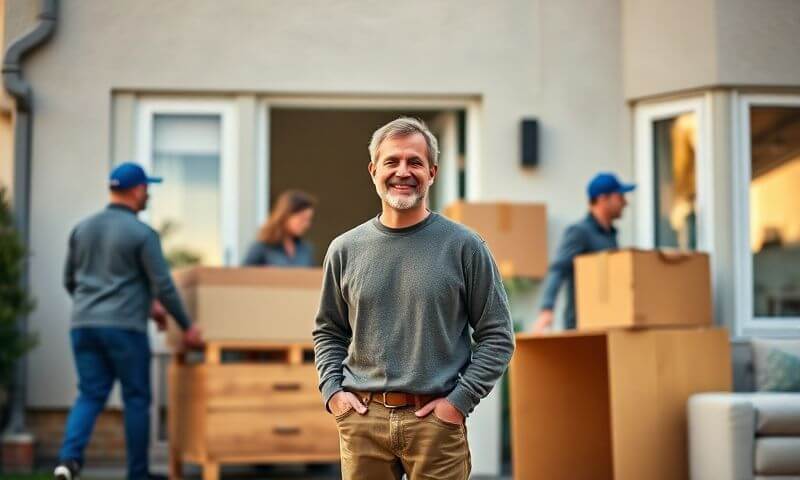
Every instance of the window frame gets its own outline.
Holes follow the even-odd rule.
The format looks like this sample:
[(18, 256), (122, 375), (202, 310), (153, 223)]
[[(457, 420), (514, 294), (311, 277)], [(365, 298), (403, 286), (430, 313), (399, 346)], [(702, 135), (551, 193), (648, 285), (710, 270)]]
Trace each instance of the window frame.
[[(338, 95), (264, 95), (259, 97), (259, 103), (256, 127), (258, 131), (256, 189), (258, 201), (256, 212), (256, 223), (261, 224), (270, 210), (269, 198), (271, 193), (269, 185), (271, 164), (270, 143), (270, 121), (273, 108), (305, 109), (370, 110), (415, 110), (448, 111), (462, 110), (466, 113), (467, 139), (465, 158), (466, 184), (466, 201), (478, 201), (481, 197), (481, 178), (479, 174), (481, 166), (481, 98), (474, 97), (364, 96)], [(440, 194), (439, 202), (441, 207), (458, 199), (458, 171), (454, 155), (441, 155), (440, 160), (440, 177), (435, 184)], [(446, 142), (451, 141), (452, 152), (458, 149), (454, 138), (440, 138), (440, 148)], [(450, 131), (455, 126), (448, 125), (445, 134), (454, 134)], [(445, 179), (442, 175), (454, 177)]]
[[(221, 139), (220, 163), (221, 233), (223, 265), (235, 265), (238, 261), (238, 239), (239, 215), (237, 191), (238, 171), (239, 172), (237, 135), (238, 129), (235, 104), (231, 101), (223, 99), (195, 98), (190, 97), (170, 98), (159, 96), (144, 96), (137, 99), (135, 113), (136, 122), (134, 160), (148, 171), (152, 171), (153, 163), (153, 126), (155, 116), (160, 114), (171, 115), (215, 115), (220, 117)], [(148, 322), (153, 358), (151, 365), (151, 382), (152, 392), (150, 440), (151, 453), (161, 457), (167, 449), (167, 442), (159, 440), (159, 402), (166, 385), (160, 385), (160, 370), (167, 367), (171, 354), (164, 333), (157, 330), (152, 322)], [(148, 220), (148, 212), (144, 211), (141, 215), (144, 220)]]
[(713, 179), (713, 142), (711, 124), (711, 98), (709, 93), (701, 96), (642, 104), (636, 106), (634, 123), (635, 135), (635, 166), (637, 187), (635, 216), (636, 222), (636, 244), (641, 248), (651, 249), (656, 248), (655, 241), (656, 224), (655, 219), (655, 169), (653, 123), (687, 113), (696, 114), (698, 129), (698, 140), (696, 154), (696, 188), (697, 196), (695, 200), (697, 238), (696, 251), (712, 253), (714, 244), (713, 209), (714, 190)]
[(734, 91), (733, 98), (733, 190), (733, 226), (735, 287), (735, 327), (739, 336), (799, 334), (800, 330), (800, 317), (782, 317), (778, 319), (771, 317), (758, 317), (754, 316), (753, 270), (752, 253), (750, 249), (750, 184), (752, 171), (751, 160), (750, 111), (752, 107), (800, 107), (800, 94), (774, 94), (752, 93), (740, 94)]
[[(222, 250), (221, 254), (222, 264), (226, 266), (237, 265), (239, 261), (239, 253), (238, 242), (239, 238), (238, 179), (239, 170), (237, 136), (238, 127), (235, 106), (231, 100), (200, 98), (185, 98), (177, 99), (142, 97), (137, 102), (136, 161), (148, 171), (152, 171), (153, 129), (155, 115), (219, 115), (221, 132), (220, 171), (220, 193), (221, 203), (220, 208), (221, 216), (220, 221)], [(147, 211), (141, 215), (147, 220)]]

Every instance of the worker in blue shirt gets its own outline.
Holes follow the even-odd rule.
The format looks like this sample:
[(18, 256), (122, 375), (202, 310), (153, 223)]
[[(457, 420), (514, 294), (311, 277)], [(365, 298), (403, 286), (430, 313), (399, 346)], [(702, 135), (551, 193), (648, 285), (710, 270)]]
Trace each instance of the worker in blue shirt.
[(567, 228), (558, 247), (555, 259), (550, 265), (544, 284), (540, 313), (533, 327), (534, 332), (543, 332), (553, 325), (556, 298), (563, 283), (567, 282), (567, 302), (565, 311), (564, 328), (568, 329), (576, 329), (575, 294), (573, 260), (577, 255), (618, 248), (617, 231), (613, 224), (614, 220), (620, 218), (627, 204), (625, 194), (634, 190), (636, 185), (621, 183), (613, 173), (599, 173), (590, 182), (587, 188), (589, 203), (589, 211), (583, 219)]
[(200, 330), (191, 320), (172, 280), (157, 232), (137, 218), (137, 214), (145, 209), (148, 201), (148, 184), (161, 182), (160, 178), (148, 177), (140, 165), (125, 163), (112, 170), (109, 180), (109, 204), (102, 210), (79, 223), (70, 234), (63, 277), (64, 285), (72, 300), (71, 327), (70, 337), (79, 381), (79, 394), (66, 423), (59, 464), (54, 471), (54, 480), (73, 480), (78, 479), (95, 420), (103, 409), (114, 382), (121, 382), (124, 409), (128, 480), (151, 480), (159, 477), (150, 473), (148, 457), (151, 393), (151, 351), (147, 333), (148, 317), (163, 324), (167, 310), (184, 332), (184, 342), (189, 346), (199, 346), (202, 342)]

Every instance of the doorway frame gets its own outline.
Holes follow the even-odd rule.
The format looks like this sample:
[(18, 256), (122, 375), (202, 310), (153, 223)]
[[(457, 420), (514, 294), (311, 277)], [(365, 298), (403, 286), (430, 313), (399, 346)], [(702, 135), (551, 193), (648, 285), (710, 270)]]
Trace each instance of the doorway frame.
[[(271, 110), (275, 108), (300, 109), (374, 110), (413, 110), (434, 111), (463, 110), (466, 114), (466, 134), (465, 157), (466, 187), (465, 200), (474, 200), (480, 197), (480, 170), (481, 154), (480, 128), (481, 105), (480, 98), (475, 96), (390, 96), (336, 95), (269, 95), (259, 98), (257, 114), (257, 169), (255, 190), (257, 197), (256, 224), (260, 224), (269, 212), (269, 197), (271, 193), (269, 186), (269, 175), (271, 162), (270, 151), (270, 126)], [(439, 158), (442, 171), (449, 177), (445, 183), (449, 185), (458, 184), (458, 171), (452, 161), (443, 157)], [(448, 165), (443, 165), (441, 161), (447, 161)], [(451, 179), (451, 174), (457, 177)]]

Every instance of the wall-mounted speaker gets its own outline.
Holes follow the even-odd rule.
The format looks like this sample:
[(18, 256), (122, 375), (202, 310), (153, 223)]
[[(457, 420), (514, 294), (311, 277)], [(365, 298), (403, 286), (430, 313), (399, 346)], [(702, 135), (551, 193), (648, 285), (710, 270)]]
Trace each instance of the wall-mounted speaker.
[(524, 167), (536, 167), (538, 164), (538, 119), (523, 119), (521, 123), (521, 165)]

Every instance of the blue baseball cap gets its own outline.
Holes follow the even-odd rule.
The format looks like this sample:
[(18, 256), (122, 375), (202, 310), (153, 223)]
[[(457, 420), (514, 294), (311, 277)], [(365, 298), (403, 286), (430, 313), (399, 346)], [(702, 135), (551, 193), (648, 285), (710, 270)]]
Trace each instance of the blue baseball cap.
[(635, 190), (636, 186), (635, 184), (627, 184), (620, 182), (614, 174), (610, 173), (599, 173), (591, 180), (587, 187), (587, 192), (590, 199), (594, 199), (601, 195), (613, 193), (626, 193)]
[(112, 171), (109, 178), (109, 188), (117, 190), (123, 190), (135, 187), (142, 184), (159, 183), (163, 182), (161, 177), (148, 177), (142, 167), (135, 163), (127, 162), (116, 166)]

